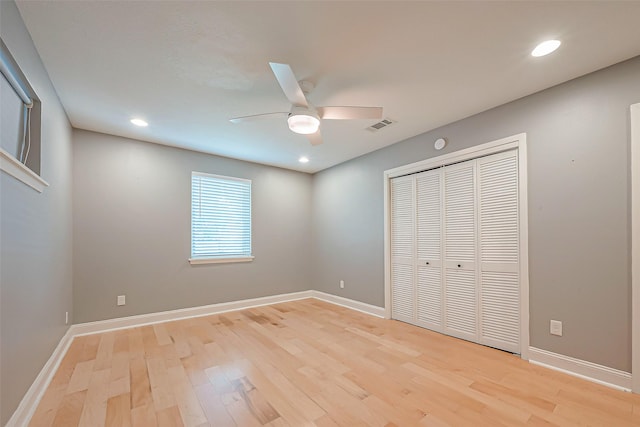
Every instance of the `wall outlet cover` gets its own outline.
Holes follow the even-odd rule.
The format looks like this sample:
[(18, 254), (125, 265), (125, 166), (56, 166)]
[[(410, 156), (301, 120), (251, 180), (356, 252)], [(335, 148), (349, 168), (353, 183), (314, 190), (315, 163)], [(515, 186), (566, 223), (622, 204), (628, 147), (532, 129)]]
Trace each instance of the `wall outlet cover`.
[(552, 320), (550, 322), (550, 334), (558, 336), (562, 336), (563, 332), (562, 331), (562, 321)]
[(126, 302), (125, 295), (119, 295), (117, 298), (117, 304), (118, 306), (122, 306), (126, 304)]

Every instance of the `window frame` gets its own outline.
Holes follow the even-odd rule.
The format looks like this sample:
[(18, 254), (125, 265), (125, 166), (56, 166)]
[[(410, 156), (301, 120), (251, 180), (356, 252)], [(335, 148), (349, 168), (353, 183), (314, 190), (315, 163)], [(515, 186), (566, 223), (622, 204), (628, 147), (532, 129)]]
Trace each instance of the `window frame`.
[(27, 185), (40, 193), (50, 185), (41, 176), (41, 101), (4, 42), (0, 37), (0, 53), (3, 71), (0, 78), (4, 78), (20, 98), (22, 97), (14, 85), (18, 85), (20, 89), (31, 100), (30, 117), (28, 130), (30, 134), (30, 149), (32, 154), (24, 164), (14, 153), (11, 153), (0, 146), (0, 170)]
[[(253, 255), (253, 239), (252, 196), (252, 180), (243, 178), (206, 173), (202, 172), (192, 171), (191, 176), (190, 218), (191, 223), (190, 248), (190, 254), (189, 263), (192, 265), (206, 264), (227, 263), (250, 262), (255, 258)], [(250, 184), (249, 185), (249, 246), (251, 251), (251, 255), (211, 256), (213, 255), (203, 256), (194, 256), (193, 251), (194, 222), (193, 219), (193, 178), (196, 176), (226, 181), (238, 181)]]

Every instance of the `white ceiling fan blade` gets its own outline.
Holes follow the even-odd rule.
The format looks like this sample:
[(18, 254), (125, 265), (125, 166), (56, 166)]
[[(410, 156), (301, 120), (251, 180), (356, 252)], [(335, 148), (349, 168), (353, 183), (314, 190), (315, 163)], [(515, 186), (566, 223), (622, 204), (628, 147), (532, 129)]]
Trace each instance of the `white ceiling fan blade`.
[(320, 130), (319, 129), (314, 133), (305, 135), (313, 146), (319, 145), (323, 143)]
[(308, 107), (308, 103), (301, 88), (300, 87), (296, 78), (291, 68), (288, 64), (284, 64), (269, 62), (271, 68), (279, 84), (289, 101), (294, 105), (304, 107)]
[(259, 120), (265, 119), (280, 118), (287, 118), (289, 113), (285, 112), (276, 112), (274, 113), (267, 113), (255, 115), (239, 117), (234, 118), (230, 119), (230, 122), (235, 123), (249, 122)]
[(326, 106), (324, 107), (318, 107), (317, 112), (320, 118), (325, 119), (335, 119), (339, 120), (354, 119), (382, 119), (383, 107), (368, 107), (346, 106)]

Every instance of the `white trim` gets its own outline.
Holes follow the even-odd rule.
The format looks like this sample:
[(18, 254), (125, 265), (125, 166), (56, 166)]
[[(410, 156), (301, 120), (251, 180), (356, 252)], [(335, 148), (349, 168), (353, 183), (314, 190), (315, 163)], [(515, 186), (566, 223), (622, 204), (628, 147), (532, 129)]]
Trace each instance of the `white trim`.
[(58, 344), (34, 381), (31, 385), (13, 414), (5, 426), (6, 427), (20, 427), (28, 425), (40, 401), (51, 381), (67, 351), (73, 339), (73, 334), (70, 327)]
[(311, 298), (313, 297), (313, 291), (302, 291), (298, 292), (255, 298), (181, 309), (146, 314), (78, 324), (73, 325), (71, 328), (74, 336), (86, 335), (159, 323), (164, 322), (204, 316), (239, 310), (297, 300)]
[(635, 393), (640, 393), (640, 103), (630, 106), (631, 120), (631, 227), (631, 270), (632, 304), (632, 372), (633, 376), (632, 389)]
[(0, 147), (0, 170), (10, 175), (37, 191), (42, 193), (45, 188), (49, 186), (47, 182), (5, 150)]
[(250, 184), (252, 183), (252, 180), (250, 179), (236, 177), (220, 175), (194, 171), (192, 171), (192, 177), (195, 176), (207, 177), (212, 178), (223, 180), (231, 180), (235, 181), (246, 182)]
[(625, 391), (631, 391), (631, 374), (627, 372), (622, 371), (601, 365), (563, 355), (532, 347), (529, 348), (530, 363), (558, 371), (590, 381), (606, 386)]
[(206, 264), (227, 263), (250, 262), (254, 260), (254, 256), (244, 256), (242, 257), (227, 257), (205, 258), (190, 258), (188, 262), (192, 265)]
[(305, 299), (313, 298), (379, 317), (384, 317), (384, 308), (368, 304), (358, 301), (318, 291), (310, 290), (299, 292), (242, 300), (174, 310), (105, 320), (72, 325), (70, 329), (74, 336), (86, 335), (153, 324), (190, 318), (199, 317), (262, 306)]
[(529, 357), (529, 314), (528, 219), (527, 168), (527, 148), (526, 133), (519, 134), (454, 152), (384, 171), (383, 175), (384, 189), (384, 255), (385, 318), (391, 318), (391, 265), (390, 246), (391, 240), (390, 207), (390, 189), (389, 180), (396, 177), (419, 172), (513, 149), (517, 149), (518, 155), (519, 205), (520, 231), (520, 270), (521, 288), (520, 309), (521, 313), (520, 344), (520, 357), (527, 361)]
[(521, 142), (518, 147), (518, 183), (519, 187), (518, 191), (519, 197), (519, 257), (520, 299), (520, 314), (521, 318), (520, 339), (520, 355), (522, 359), (529, 360), (530, 328), (529, 282), (529, 251), (528, 232), (529, 228), (528, 219), (528, 186), (527, 153), (526, 134), (520, 134)]
[[(25, 395), (5, 427), (22, 427), (28, 424), (50, 382), (66, 353), (74, 337), (123, 329), (170, 321), (203, 316), (304, 299), (312, 298), (351, 309), (380, 318), (385, 318), (385, 308), (319, 291), (310, 290), (298, 292), (236, 301), (121, 318), (71, 325)], [(557, 370), (608, 386), (629, 391), (631, 384), (631, 374), (603, 366), (560, 355), (531, 347), (529, 351), (531, 363)]]
[(336, 305), (344, 307), (370, 315), (382, 318), (386, 318), (385, 312), (385, 308), (372, 305), (343, 297), (318, 291), (311, 291), (313, 298)]
[(390, 188), (390, 178), (385, 174), (383, 182), (384, 191), (384, 195), (383, 199), (384, 203), (384, 208), (383, 212), (384, 220), (384, 299), (384, 316), (387, 320), (391, 318), (391, 251), (390, 247), (391, 243), (391, 226), (390, 219), (391, 215)]
[(384, 171), (384, 175), (387, 179), (418, 172), (424, 171), (438, 167), (460, 162), (516, 148), (526, 143), (526, 134), (523, 133), (482, 144), (465, 149), (435, 157), (416, 162), (406, 165)]

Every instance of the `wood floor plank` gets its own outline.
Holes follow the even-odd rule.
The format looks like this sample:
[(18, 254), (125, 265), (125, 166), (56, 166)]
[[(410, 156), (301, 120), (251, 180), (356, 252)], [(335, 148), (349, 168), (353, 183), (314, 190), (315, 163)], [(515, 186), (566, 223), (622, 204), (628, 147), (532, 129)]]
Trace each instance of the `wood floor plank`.
[(109, 332), (102, 335), (99, 343), (96, 355), (94, 366), (94, 370), (102, 370), (106, 369), (111, 368), (111, 364), (113, 359), (113, 349), (115, 341), (116, 336), (116, 332)]
[(168, 369), (169, 378), (181, 417), (185, 427), (196, 427), (208, 422), (193, 388), (183, 367), (177, 366)]
[(226, 409), (221, 399), (220, 394), (216, 393), (213, 385), (209, 383), (194, 387), (199, 401), (205, 413), (205, 415), (210, 424), (221, 427), (235, 427), (236, 425), (232, 418)]
[(158, 427), (184, 427), (184, 424), (182, 420), (178, 406), (170, 406), (172, 407), (165, 408), (157, 412), (157, 419)]
[(45, 392), (29, 424), (31, 427), (48, 427), (52, 425), (65, 396), (66, 386), (65, 384), (59, 385), (50, 384)]
[(640, 396), (622, 392), (533, 365), (507, 353), (443, 335), (400, 322), (381, 319), (316, 300), (298, 301), (79, 337), (72, 342), (32, 418), (30, 427), (114, 426), (121, 427), (176, 426), (182, 427), (307, 426), (333, 427), (338, 426), (429, 426), (434, 427), (567, 426), (640, 427)]
[(109, 391), (108, 396), (111, 397), (117, 396), (123, 394), (129, 394), (131, 381), (130, 376), (130, 361), (128, 351), (117, 351), (119, 352), (114, 352), (111, 370), (111, 375), (109, 381)]
[(165, 365), (164, 359), (156, 357), (147, 360), (147, 369), (155, 410), (158, 412), (171, 407), (176, 406), (176, 400), (173, 392), (173, 388), (170, 381), (167, 369)]
[(105, 425), (106, 419), (107, 404), (108, 398), (108, 385), (111, 372), (108, 368), (104, 370), (93, 371), (85, 399), (79, 423), (79, 425), (90, 427), (101, 427)]
[(143, 405), (132, 408), (131, 413), (132, 427), (157, 427), (158, 423), (157, 419), (156, 412), (152, 403), (148, 403)]
[(106, 418), (105, 427), (131, 427), (132, 423), (131, 417), (130, 398), (130, 393), (124, 393), (119, 395), (111, 397), (107, 400)]
[(76, 426), (79, 424), (86, 396), (86, 390), (82, 390), (71, 394), (66, 393), (56, 413), (56, 415), (51, 426), (60, 427)]
[(80, 362), (76, 365), (67, 387), (66, 393), (71, 394), (75, 393), (79, 391), (87, 390), (89, 385), (94, 368), (95, 360), (90, 360), (88, 361)]
[(153, 404), (153, 400), (151, 392), (151, 388), (149, 378), (146, 362), (143, 357), (137, 357), (130, 360), (130, 379), (131, 407), (132, 409), (150, 404)]

